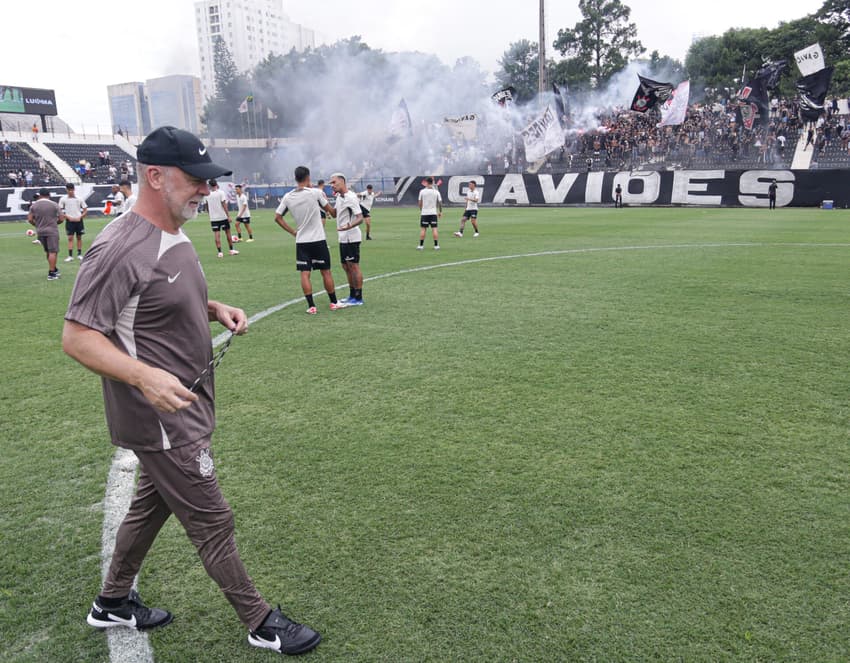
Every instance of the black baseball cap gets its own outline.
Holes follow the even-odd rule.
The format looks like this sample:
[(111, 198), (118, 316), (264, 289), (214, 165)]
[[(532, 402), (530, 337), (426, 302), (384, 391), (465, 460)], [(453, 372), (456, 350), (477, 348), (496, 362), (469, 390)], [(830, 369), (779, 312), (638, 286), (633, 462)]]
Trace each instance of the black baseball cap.
[(50, 195), (50, 191), (46, 188), (41, 188), (38, 193), (39, 197), (49, 197)]
[(232, 174), (232, 171), (213, 163), (206, 147), (193, 133), (170, 126), (163, 126), (150, 133), (139, 146), (137, 150), (137, 160), (144, 164), (151, 165), (174, 166), (179, 168), (190, 175), (205, 180)]

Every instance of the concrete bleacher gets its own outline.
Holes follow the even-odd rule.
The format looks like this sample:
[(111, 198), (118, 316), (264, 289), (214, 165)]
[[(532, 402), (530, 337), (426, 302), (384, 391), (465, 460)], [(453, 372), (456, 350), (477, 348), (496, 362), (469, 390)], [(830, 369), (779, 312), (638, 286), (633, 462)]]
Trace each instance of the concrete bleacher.
[[(52, 165), (45, 161), (42, 168), (39, 167), (39, 157), (28, 144), (21, 142), (9, 142), (10, 149), (7, 153), (0, 148), (0, 174), (2, 174), (2, 183), (5, 187), (11, 184), (8, 175), (11, 171), (24, 173), (30, 170), (33, 174), (32, 185), (37, 186), (45, 184), (56, 184), (64, 180)], [(26, 182), (20, 181), (16, 186), (24, 186)]]
[(75, 143), (53, 142), (48, 140), (44, 142), (49, 148), (72, 168), (76, 168), (81, 159), (90, 163), (94, 172), (86, 175), (85, 181), (97, 183), (106, 183), (109, 179), (109, 165), (100, 163), (99, 152), (108, 151), (110, 163), (116, 168), (117, 172), (115, 179), (116, 182), (121, 179), (121, 164), (129, 161), (132, 165), (133, 176), (130, 178), (135, 181), (136, 168), (136, 161), (133, 155), (129, 154), (116, 144), (88, 143), (73, 142)]

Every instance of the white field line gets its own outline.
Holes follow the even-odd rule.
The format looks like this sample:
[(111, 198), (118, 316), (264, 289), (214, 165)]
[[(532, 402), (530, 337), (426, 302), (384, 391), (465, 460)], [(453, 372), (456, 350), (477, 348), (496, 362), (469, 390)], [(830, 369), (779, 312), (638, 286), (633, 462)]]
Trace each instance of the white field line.
[[(676, 249), (741, 248), (753, 247), (838, 248), (850, 248), (850, 243), (772, 243), (742, 242), (736, 243), (671, 244), (580, 248), (486, 257), (410, 268), (368, 277), (364, 282), (437, 269), (512, 259), (592, 253)], [(132, 452), (117, 448), (108, 476), (104, 504), (104, 520), (102, 532), (102, 567), (104, 578), (108, 570), (117, 530), (129, 507), (134, 490), (137, 459)], [(152, 663), (154, 659), (147, 635), (143, 632), (119, 628), (108, 630), (110, 661), (114, 663)], [(277, 312), (303, 301), (303, 296), (273, 306), (249, 317), (249, 325)], [(213, 345), (216, 349), (229, 335), (228, 331), (213, 337)], [(335, 286), (340, 289), (348, 284)], [(313, 294), (323, 294), (324, 290)]]

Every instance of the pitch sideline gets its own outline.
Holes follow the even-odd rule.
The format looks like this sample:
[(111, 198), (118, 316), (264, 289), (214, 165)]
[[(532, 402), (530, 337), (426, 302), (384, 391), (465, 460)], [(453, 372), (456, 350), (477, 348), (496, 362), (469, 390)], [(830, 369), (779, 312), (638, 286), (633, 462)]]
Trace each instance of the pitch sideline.
[[(728, 243), (677, 244), (579, 248), (485, 257), (417, 267), (390, 272), (365, 278), (364, 282), (444, 268), (513, 259), (577, 254), (605, 252), (675, 249), (790, 247), (849, 248), (850, 243), (775, 243), (741, 242)], [(102, 577), (106, 577), (111, 559), (117, 530), (129, 507), (134, 491), (137, 460), (134, 454), (126, 449), (117, 448), (108, 475), (104, 503), (104, 520), (102, 530)], [(147, 633), (126, 629), (109, 629), (107, 633), (109, 652), (111, 663), (153, 663), (154, 659)], [(249, 325), (302, 301), (303, 296), (280, 303), (248, 317)], [(214, 349), (225, 341), (230, 333), (224, 332), (211, 339)], [(346, 283), (335, 287), (346, 287)], [(324, 294), (324, 290), (313, 294)]]

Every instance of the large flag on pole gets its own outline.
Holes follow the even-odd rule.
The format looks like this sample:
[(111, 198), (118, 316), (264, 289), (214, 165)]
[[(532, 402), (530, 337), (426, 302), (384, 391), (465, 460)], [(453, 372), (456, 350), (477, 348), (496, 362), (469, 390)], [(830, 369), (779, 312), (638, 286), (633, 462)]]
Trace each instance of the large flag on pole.
[(412, 123), (406, 102), (402, 97), (399, 103), (391, 118), (389, 130), (390, 137), (395, 139), (400, 138), (407, 137), (412, 135)]
[(249, 109), (248, 106), (248, 97), (246, 97), (241, 103), (238, 108), (238, 112), (242, 114), (247, 113)]
[(822, 70), (825, 66), (825, 62), (823, 52), (819, 43), (815, 43), (808, 47), (794, 53), (795, 59), (801, 74), (804, 76), (808, 76)]
[(660, 109), (661, 115), (661, 120), (658, 126), (672, 126), (684, 124), (689, 101), (690, 81), (684, 81), (678, 85), (667, 100), (662, 105)]
[(751, 81), (743, 86), (738, 95), (743, 124), (748, 129), (752, 129), (757, 118), (763, 124), (767, 124), (769, 120), (770, 105), (769, 98), (769, 92), (777, 86), (781, 77), (787, 66), (787, 62), (782, 60), (767, 63), (761, 67)]
[(674, 88), (673, 84), (658, 82), (638, 75), (639, 81), (639, 86), (632, 101), (631, 110), (643, 113), (655, 106), (659, 101), (663, 102), (667, 100)]
[(552, 83), (555, 105), (555, 109), (562, 127), (567, 128), (569, 123), (570, 109), (568, 95), (568, 91), (566, 87)]
[(524, 141), (526, 156), (526, 160), (530, 163), (538, 161), (550, 153), (563, 146), (564, 142), (564, 133), (556, 114), (551, 105), (548, 105), (543, 113), (523, 130), (521, 134)]
[(799, 80), (796, 85), (800, 95), (800, 103), (801, 115), (806, 122), (815, 122), (825, 112), (825, 101), (833, 73), (834, 67), (826, 67)]

